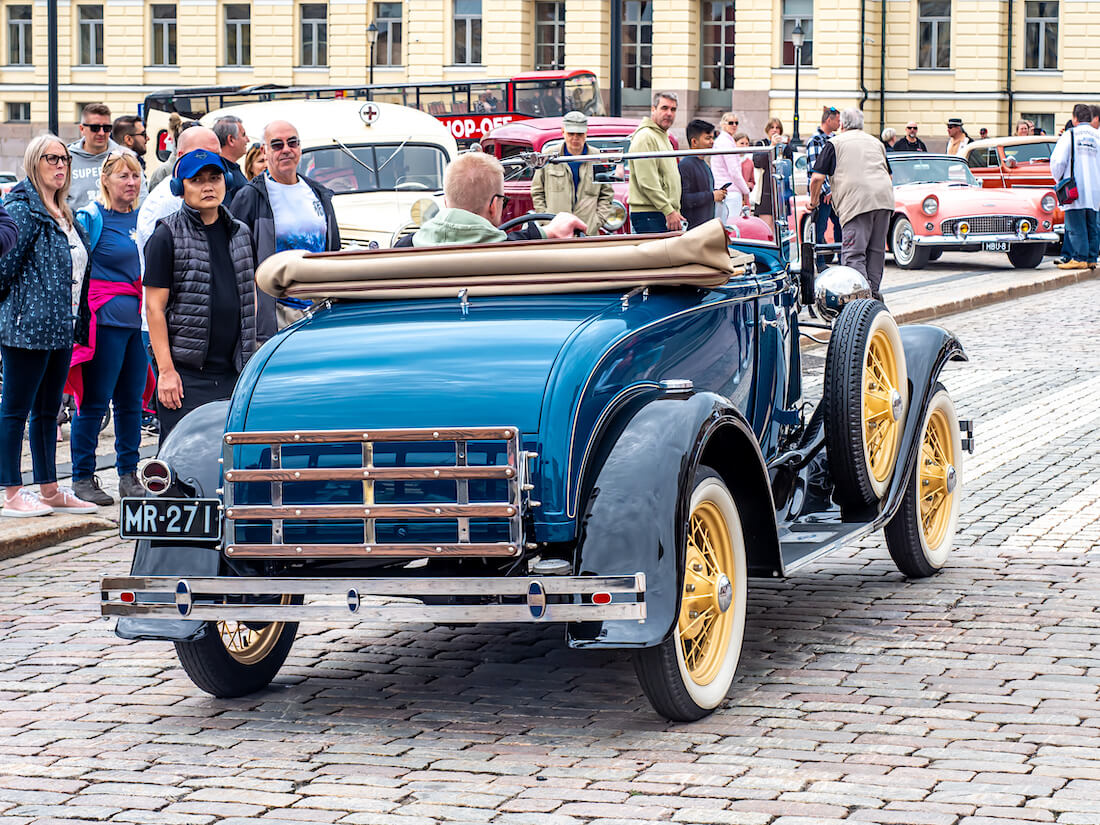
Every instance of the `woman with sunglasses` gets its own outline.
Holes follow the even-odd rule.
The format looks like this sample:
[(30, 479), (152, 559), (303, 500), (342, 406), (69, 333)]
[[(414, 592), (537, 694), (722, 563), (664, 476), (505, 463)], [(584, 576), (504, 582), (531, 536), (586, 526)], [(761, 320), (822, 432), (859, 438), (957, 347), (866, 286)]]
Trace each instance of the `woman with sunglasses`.
[[(4, 391), (0, 400), (0, 485), (5, 488), (2, 516), (15, 517), (43, 516), (53, 512), (94, 513), (95, 505), (77, 498), (68, 488), (58, 487), (56, 469), (56, 420), (69, 367), (74, 338), (74, 315), (76, 319), (75, 339), (86, 341), (88, 332), (87, 300), (89, 259), (87, 239), (67, 204), (71, 158), (65, 146), (55, 135), (41, 135), (30, 142), (23, 157), (27, 176), (5, 197), (5, 204), (18, 229), (18, 244), (0, 259), (0, 347), (4, 368)], [(41, 491), (37, 495), (22, 486), (21, 457), (23, 433), (29, 419), (33, 476)]]
[(99, 428), (109, 403), (113, 402), (116, 462), (119, 478), (119, 494), (125, 498), (145, 494), (136, 476), (141, 436), (142, 394), (151, 375), (141, 333), (141, 269), (135, 237), (141, 177), (140, 163), (130, 151), (115, 151), (105, 159), (99, 177), (100, 199), (76, 212), (76, 218), (89, 237), (91, 252), (91, 272), (87, 297), (90, 326), (87, 345), (75, 345), (68, 384), (77, 404), (77, 414), (73, 421), (71, 442), (74, 492), (83, 499), (102, 506), (114, 504), (112, 496), (101, 488), (95, 474)]
[[(727, 185), (727, 192), (725, 204), (727, 214), (731, 218), (740, 217), (741, 209), (752, 189), (743, 175), (743, 161), (748, 156), (744, 155), (728, 154), (730, 155), (716, 155), (711, 158), (711, 167), (714, 177), (714, 186), (720, 188)], [(738, 148), (734, 138), (739, 132), (739, 118), (736, 113), (728, 112), (721, 117), (720, 129), (714, 142), (714, 149), (732, 150)]]

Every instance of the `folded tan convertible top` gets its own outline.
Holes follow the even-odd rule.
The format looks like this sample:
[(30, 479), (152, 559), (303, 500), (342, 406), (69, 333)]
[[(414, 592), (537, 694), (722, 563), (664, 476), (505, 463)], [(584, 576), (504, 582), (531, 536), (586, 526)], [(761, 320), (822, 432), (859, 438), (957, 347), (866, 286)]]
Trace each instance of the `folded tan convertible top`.
[(594, 238), (383, 250), (349, 250), (330, 253), (280, 252), (264, 261), (256, 271), (257, 284), (271, 296), (311, 299), (382, 299), (454, 297), (464, 288), (469, 296), (538, 294), (604, 290), (650, 286), (686, 285), (711, 288), (726, 283), (753, 256), (730, 251), (722, 222), (714, 220), (687, 232), (673, 236), (608, 236)]

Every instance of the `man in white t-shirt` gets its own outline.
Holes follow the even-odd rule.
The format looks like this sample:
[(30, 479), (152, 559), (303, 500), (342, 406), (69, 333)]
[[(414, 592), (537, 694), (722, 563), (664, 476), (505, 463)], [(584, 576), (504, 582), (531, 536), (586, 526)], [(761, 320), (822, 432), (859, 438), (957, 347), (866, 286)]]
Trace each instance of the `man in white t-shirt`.
[[(257, 266), (273, 253), (290, 249), (300, 249), (317, 252), (340, 250), (340, 238), (332, 203), (333, 191), (297, 172), (302, 155), (297, 129), (287, 121), (274, 121), (266, 126), (263, 133), (267, 163), (267, 173), (255, 177), (236, 194), (231, 207), (232, 214), (250, 228)], [(287, 298), (279, 299), (281, 323), (277, 325), (275, 300), (261, 291), (258, 296), (257, 338), (263, 342), (307, 303)]]

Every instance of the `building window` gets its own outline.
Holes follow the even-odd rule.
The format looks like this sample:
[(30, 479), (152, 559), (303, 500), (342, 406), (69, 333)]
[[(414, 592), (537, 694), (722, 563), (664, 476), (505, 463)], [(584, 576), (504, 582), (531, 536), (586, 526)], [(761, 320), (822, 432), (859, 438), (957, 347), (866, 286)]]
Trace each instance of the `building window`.
[(800, 25), (803, 33), (804, 40), (801, 52), (801, 65), (813, 65), (813, 0), (783, 0), (782, 37), (782, 66), (794, 66), (796, 53), (792, 38), (796, 25)]
[(650, 88), (652, 67), (652, 9), (653, 3), (649, 0), (626, 0), (623, 5), (623, 83), (625, 88), (640, 90)]
[(1059, 2), (1034, 2), (1030, 0), (1026, 2), (1025, 17), (1025, 69), (1056, 70), (1058, 66), (1058, 46)]
[(78, 10), (79, 42), (79, 65), (86, 66), (103, 66), (103, 52), (104, 14), (102, 5), (79, 5)]
[(301, 65), (309, 67), (321, 67), (327, 65), (327, 5), (319, 3), (308, 3), (301, 6), (301, 28), (302, 46)]
[(250, 43), (250, 4), (227, 4), (224, 8), (225, 18), (226, 66), (251, 66)]
[(735, 41), (735, 0), (706, 0), (702, 4), (702, 89), (729, 90), (733, 88), (734, 76)]
[(29, 122), (31, 118), (31, 104), (28, 102), (9, 102), (7, 105), (7, 122)]
[(919, 46), (918, 67), (925, 69), (950, 69), (951, 23), (951, 0), (920, 0), (918, 10)]
[(7, 7), (8, 27), (8, 65), (32, 65), (32, 5), (13, 5)]
[(378, 35), (375, 46), (375, 64), (397, 66), (402, 64), (402, 4), (398, 2), (374, 3), (374, 16), (373, 20), (378, 30)]
[(152, 39), (152, 66), (177, 66), (177, 13), (175, 4), (153, 4), (151, 15)]
[(559, 70), (565, 68), (565, 0), (557, 0), (553, 2), (535, 2), (536, 27), (535, 32), (535, 70)]
[(454, 0), (454, 64), (478, 64), (482, 63), (481, 52), (481, 45), (482, 5), (481, 0)]

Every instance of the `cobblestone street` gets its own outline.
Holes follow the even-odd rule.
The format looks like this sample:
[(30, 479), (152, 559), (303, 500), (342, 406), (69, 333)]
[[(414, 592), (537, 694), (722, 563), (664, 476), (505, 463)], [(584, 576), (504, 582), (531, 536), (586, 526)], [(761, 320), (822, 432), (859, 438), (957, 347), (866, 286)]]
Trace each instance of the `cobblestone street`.
[(560, 626), (359, 626), (331, 630), (302, 626), (287, 664), (271, 688), (243, 700), (212, 700), (187, 680), (168, 642), (122, 642), (98, 615), (98, 576), (128, 574), (131, 546), (104, 532), (0, 563), (0, 822), (234, 823), (489, 823), (493, 825), (666, 822), (760, 825), (830, 825), (837, 822), (919, 825), (1100, 825), (1100, 341), (1096, 335), (1100, 282), (1093, 281), (940, 320), (960, 337), (972, 361), (948, 366), (943, 378), (963, 417), (975, 420), (976, 453), (967, 457), (958, 548), (940, 575), (916, 582), (901, 577), (879, 533), (782, 581), (751, 580), (747, 639), (735, 685), (723, 707), (700, 723), (673, 726), (656, 717), (641, 693), (628, 654), (569, 651)]

